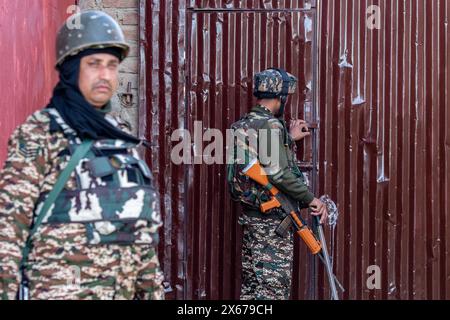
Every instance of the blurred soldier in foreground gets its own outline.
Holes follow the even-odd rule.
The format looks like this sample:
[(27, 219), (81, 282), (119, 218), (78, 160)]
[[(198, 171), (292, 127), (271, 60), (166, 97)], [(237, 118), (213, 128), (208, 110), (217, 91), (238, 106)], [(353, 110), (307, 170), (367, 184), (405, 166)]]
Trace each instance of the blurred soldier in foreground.
[(88, 11), (80, 13), (81, 28), (70, 30), (65, 23), (57, 35), (57, 68), (60, 78), (49, 104), (45, 109), (36, 112), (17, 128), (10, 138), (6, 163), (0, 174), (0, 298), (15, 299), (18, 291), (21, 299), (163, 299), (162, 276), (156, 251), (158, 240), (158, 229), (161, 225), (157, 192), (153, 186), (152, 175), (145, 162), (140, 159), (136, 149), (138, 145), (147, 143), (132, 136), (128, 125), (111, 114), (110, 100), (118, 88), (118, 67), (130, 50), (118, 24), (110, 16), (98, 11)]

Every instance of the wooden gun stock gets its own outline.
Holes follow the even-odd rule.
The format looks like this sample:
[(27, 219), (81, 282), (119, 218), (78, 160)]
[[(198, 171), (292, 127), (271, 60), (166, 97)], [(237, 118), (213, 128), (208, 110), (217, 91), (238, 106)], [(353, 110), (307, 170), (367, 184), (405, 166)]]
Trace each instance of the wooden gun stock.
[(272, 199), (259, 207), (263, 213), (275, 208), (281, 208), (287, 216), (280, 224), (275, 233), (283, 237), (290, 227), (294, 225), (296, 232), (306, 244), (312, 254), (318, 256), (324, 264), (326, 268), (331, 290), (333, 300), (337, 300), (339, 299), (336, 288), (336, 283), (342, 291), (345, 291), (333, 273), (322, 227), (318, 221), (318, 218), (316, 217), (320, 239), (320, 242), (311, 230), (296, 213), (297, 209), (291, 202), (289, 198), (278, 191), (274, 186), (270, 184), (269, 180), (263, 168), (255, 158), (243, 171), (244, 174), (267, 189), (272, 195)]
[(292, 211), (290, 215), (295, 222), (297, 233), (305, 243), (313, 255), (316, 255), (321, 252), (322, 248), (321, 243), (317, 240), (312, 231), (309, 227), (302, 223), (302, 222), (299, 218), (296, 213), (293, 212)]
[[(271, 185), (263, 168), (255, 158), (243, 171), (244, 174), (267, 189), (273, 195), (272, 199), (260, 205), (261, 212), (265, 213), (275, 208), (282, 208), (285, 213), (288, 214), (288, 218), (291, 219), (297, 233), (305, 243), (313, 255), (318, 254), (321, 250), (321, 244), (316, 238), (311, 230), (297, 215), (295, 211), (291, 210), (290, 205), (286, 202), (288, 202), (273, 185)], [(281, 227), (277, 233), (284, 233), (286, 228), (287, 227)], [(283, 226), (287, 223), (282, 222)]]

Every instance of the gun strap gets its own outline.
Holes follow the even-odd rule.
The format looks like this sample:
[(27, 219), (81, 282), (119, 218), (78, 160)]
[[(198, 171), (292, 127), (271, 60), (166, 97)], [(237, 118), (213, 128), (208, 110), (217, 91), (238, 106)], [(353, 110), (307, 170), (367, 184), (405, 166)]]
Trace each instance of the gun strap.
[(36, 218), (28, 236), (25, 246), (22, 252), (22, 258), (21, 262), (20, 269), (23, 269), (27, 260), (29, 252), (31, 251), (31, 238), (36, 232), (39, 227), (42, 223), (44, 218), (51, 207), (54, 203), (61, 192), (64, 188), (67, 182), (75, 168), (84, 156), (86, 155), (93, 144), (93, 140), (84, 140), (83, 142), (76, 150), (65, 169), (61, 173), (52, 191), (48, 195), (46, 199), (42, 208)]

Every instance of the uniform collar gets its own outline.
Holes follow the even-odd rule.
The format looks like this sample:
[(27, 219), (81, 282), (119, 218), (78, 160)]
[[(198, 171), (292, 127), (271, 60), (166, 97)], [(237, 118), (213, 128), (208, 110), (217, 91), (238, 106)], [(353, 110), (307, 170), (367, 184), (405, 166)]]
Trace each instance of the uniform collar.
[(111, 102), (108, 102), (103, 108), (99, 109), (96, 110), (105, 115), (110, 112), (112, 111), (112, 106)]
[(252, 108), (251, 112), (260, 113), (260, 114), (269, 115), (273, 117), (274, 116), (272, 112), (266, 107), (262, 105), (256, 105), (256, 106)]

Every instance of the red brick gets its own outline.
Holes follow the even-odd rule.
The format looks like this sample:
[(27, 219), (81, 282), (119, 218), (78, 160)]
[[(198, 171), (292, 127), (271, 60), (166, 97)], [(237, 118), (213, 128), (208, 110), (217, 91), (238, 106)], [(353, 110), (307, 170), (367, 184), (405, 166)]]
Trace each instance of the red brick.
[(139, 65), (138, 63), (138, 59), (135, 57), (129, 57), (125, 59), (120, 66), (120, 71), (124, 73), (132, 73), (137, 74), (138, 72)]
[(103, 0), (102, 3), (103, 7), (108, 8), (137, 8), (138, 6), (138, 0)]
[(123, 11), (119, 13), (120, 20), (121, 24), (126, 25), (137, 25), (139, 21), (139, 17), (137, 9), (132, 11)]
[(122, 29), (124, 33), (125, 37), (128, 42), (135, 41), (137, 41), (139, 37), (139, 32), (137, 26), (122, 26)]
[(138, 48), (137, 42), (133, 42), (129, 41), (127, 43), (129, 44), (131, 48), (130, 49), (129, 57), (137, 57), (139, 52), (139, 46)]

